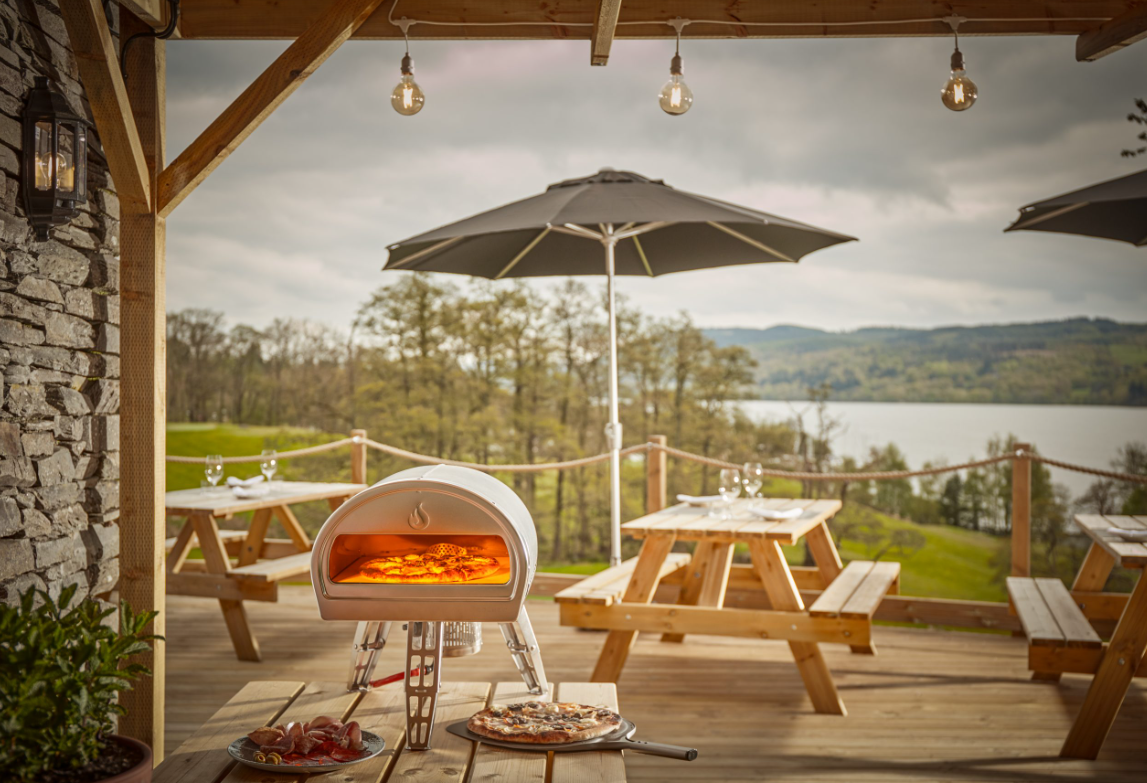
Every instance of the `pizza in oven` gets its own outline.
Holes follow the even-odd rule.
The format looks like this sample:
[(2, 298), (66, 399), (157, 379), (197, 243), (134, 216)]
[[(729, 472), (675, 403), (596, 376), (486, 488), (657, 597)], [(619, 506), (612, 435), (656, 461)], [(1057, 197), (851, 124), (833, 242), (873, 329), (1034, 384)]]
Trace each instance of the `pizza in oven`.
[(497, 572), (501, 566), (496, 558), (479, 554), (470, 554), (464, 548), (447, 544), (438, 544), (422, 553), (393, 556), (373, 557), (362, 562), (359, 569), (362, 575), (376, 582), (402, 584), (435, 584), (468, 582), (489, 576)]
[(523, 703), (506, 705), (494, 705), (477, 713), (468, 720), (467, 728), (474, 733), (494, 739), (532, 744), (557, 744), (581, 741), (601, 737), (617, 730), (621, 724), (621, 716), (610, 709), (573, 703), (551, 703), (531, 701)]

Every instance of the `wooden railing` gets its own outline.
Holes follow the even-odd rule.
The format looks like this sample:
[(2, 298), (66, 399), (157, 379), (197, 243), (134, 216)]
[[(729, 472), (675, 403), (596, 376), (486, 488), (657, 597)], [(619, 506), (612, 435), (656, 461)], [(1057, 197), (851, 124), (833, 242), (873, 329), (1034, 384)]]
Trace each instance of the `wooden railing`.
[[(810, 481), (887, 480), (939, 474), (1009, 461), (1012, 465), (1011, 549), (1011, 575), (1031, 576), (1031, 489), (1032, 463), (1038, 461), (1061, 468), (1119, 480), (1147, 484), (1147, 476), (1125, 474), (1057, 461), (1035, 454), (1030, 444), (1016, 442), (1013, 452), (974, 462), (915, 471), (836, 473), (811, 473), (783, 470), (766, 470), (766, 475)], [(1008, 603), (895, 595), (886, 597), (874, 618), (880, 620), (960, 627), (1020, 630), (1019, 622), (1008, 611)], [(608, 453), (564, 462), (521, 465), (477, 464), (423, 455), (371, 440), (364, 429), (353, 429), (346, 439), (278, 453), (280, 461), (348, 447), (351, 455), (351, 478), (354, 483), (367, 483), (368, 450), (375, 449), (395, 457), (427, 464), (456, 464), (490, 472), (532, 472), (569, 469), (606, 462)], [(738, 467), (726, 462), (669, 447), (666, 435), (651, 435), (645, 443), (623, 449), (626, 454), (645, 453), (646, 463), (646, 514), (658, 512), (668, 506), (668, 456), (672, 456), (714, 466)], [(530, 594), (548, 597), (585, 577), (579, 575), (538, 573), (535, 578)], [(760, 608), (761, 590), (731, 582), (724, 604), (731, 607)], [(805, 602), (813, 602), (823, 588), (815, 569), (792, 568)], [(678, 586), (668, 581), (659, 588), (658, 600), (671, 600)], [(262, 455), (225, 457), (227, 463), (259, 462)], [(170, 462), (198, 462), (202, 458), (167, 456)]]

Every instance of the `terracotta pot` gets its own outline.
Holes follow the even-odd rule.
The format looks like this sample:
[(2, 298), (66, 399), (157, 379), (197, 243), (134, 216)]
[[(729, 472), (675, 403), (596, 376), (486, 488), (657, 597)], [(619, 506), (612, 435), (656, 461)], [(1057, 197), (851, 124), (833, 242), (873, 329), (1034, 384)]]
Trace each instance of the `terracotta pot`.
[(110, 739), (119, 744), (133, 749), (143, 755), (140, 762), (128, 770), (105, 780), (101, 783), (152, 783), (153, 759), (152, 752), (149, 746), (137, 740), (128, 737), (117, 735), (111, 735)]

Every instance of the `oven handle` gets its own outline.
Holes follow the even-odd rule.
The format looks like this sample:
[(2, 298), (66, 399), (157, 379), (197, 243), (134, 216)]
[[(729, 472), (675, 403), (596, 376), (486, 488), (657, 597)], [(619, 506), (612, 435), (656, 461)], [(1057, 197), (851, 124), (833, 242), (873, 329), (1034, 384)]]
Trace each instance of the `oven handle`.
[[(372, 688), (376, 688), (402, 680), (406, 677), (406, 672), (398, 672), (398, 673), (376, 680), (370, 681), (369, 686)], [(420, 674), (420, 669), (416, 668), (409, 671), (409, 676), (413, 678)], [(433, 664), (427, 666), (427, 675), (433, 671)]]

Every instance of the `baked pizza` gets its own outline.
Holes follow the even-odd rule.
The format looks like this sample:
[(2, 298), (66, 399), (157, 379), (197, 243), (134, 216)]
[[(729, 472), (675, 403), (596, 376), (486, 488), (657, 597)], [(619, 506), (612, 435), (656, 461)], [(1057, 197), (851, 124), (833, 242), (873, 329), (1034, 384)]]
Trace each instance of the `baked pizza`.
[(607, 708), (573, 703), (551, 703), (531, 701), (523, 703), (506, 705), (494, 705), (477, 713), (468, 720), (467, 728), (474, 733), (494, 739), (532, 744), (555, 744), (575, 742), (601, 737), (618, 729), (621, 724), (621, 715)]
[(458, 583), (476, 580), (496, 573), (500, 567), (499, 561), (493, 557), (477, 554), (470, 554), (465, 548), (451, 544), (436, 544), (423, 553), (369, 558), (362, 562), (359, 568), (362, 575), (376, 582), (406, 584), (427, 584)]

